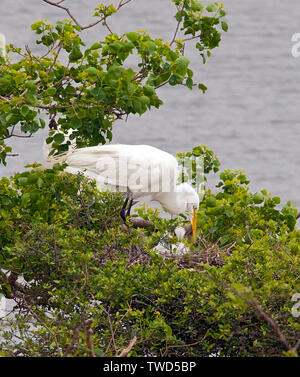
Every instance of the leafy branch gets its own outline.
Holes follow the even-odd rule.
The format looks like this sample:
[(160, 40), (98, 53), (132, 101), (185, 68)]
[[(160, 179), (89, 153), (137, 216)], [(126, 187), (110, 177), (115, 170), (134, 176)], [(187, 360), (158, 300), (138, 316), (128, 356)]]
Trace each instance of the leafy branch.
[[(94, 9), (95, 22), (83, 26), (74, 16), (70, 8), (65, 5), (65, 1), (41, 0), (49, 5), (57, 7), (68, 14), (71, 20), (59, 21), (54, 26), (44, 21), (35, 22), (31, 27), (39, 38), (36, 43), (47, 49), (41, 56), (34, 55), (28, 46), (22, 49), (11, 44), (7, 46), (7, 56), (1, 57), (0, 74), (0, 163), (5, 164), (6, 157), (12, 150), (3, 141), (17, 135), (12, 131), (17, 125), (24, 136), (29, 137), (46, 126), (45, 117), (51, 119), (55, 117), (60, 130), (56, 136), (50, 131), (47, 142), (52, 144), (53, 150), (60, 153), (68, 150), (70, 143), (66, 135), (80, 147), (104, 144), (112, 138), (112, 127), (115, 121), (133, 114), (141, 115), (153, 107), (159, 108), (163, 103), (157, 92), (160, 87), (167, 85), (183, 85), (190, 89), (196, 87), (205, 93), (206, 88), (203, 84), (194, 82), (190, 61), (184, 55), (184, 44), (190, 40), (198, 38), (196, 46), (202, 56), (218, 46), (221, 34), (219, 29), (221, 18), (226, 15), (221, 6), (216, 7), (209, 4), (206, 8), (193, 0), (173, 0), (178, 10), (175, 16), (177, 23), (171, 44), (161, 39), (154, 39), (146, 32), (130, 32), (120, 35), (113, 33), (107, 22), (107, 18), (118, 12), (132, 0), (120, 1), (117, 6), (100, 4)], [(109, 31), (104, 40), (98, 41), (87, 47), (80, 36), (85, 29), (95, 27), (98, 23)], [(126, 68), (127, 58), (134, 53), (138, 58), (137, 69)], [(189, 36), (182, 40), (176, 40), (179, 29)], [(67, 56), (66, 65), (59, 62), (62, 56)], [(14, 61), (10, 55), (15, 55)]]

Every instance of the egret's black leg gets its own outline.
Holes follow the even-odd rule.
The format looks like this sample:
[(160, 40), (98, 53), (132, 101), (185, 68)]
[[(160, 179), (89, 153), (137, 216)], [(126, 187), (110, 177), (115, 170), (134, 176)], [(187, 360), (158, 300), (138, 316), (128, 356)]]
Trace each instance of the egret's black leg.
[(128, 198), (127, 196), (124, 202), (123, 206), (121, 210), (120, 215), (124, 223), (125, 225), (126, 223), (126, 215), (125, 210), (129, 199)]
[(129, 205), (126, 212), (126, 217), (130, 216), (130, 212), (133, 204), (133, 199), (131, 199), (129, 203)]

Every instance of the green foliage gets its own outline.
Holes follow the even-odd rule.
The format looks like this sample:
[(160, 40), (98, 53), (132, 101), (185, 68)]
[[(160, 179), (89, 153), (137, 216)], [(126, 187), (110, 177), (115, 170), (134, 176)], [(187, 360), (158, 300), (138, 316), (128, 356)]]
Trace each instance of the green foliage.
[(181, 174), (180, 172), (178, 183), (189, 182), (196, 190), (199, 194), (201, 200), (204, 192), (204, 184), (207, 180), (206, 175), (211, 172), (217, 173), (219, 170), (220, 163), (217, 157), (213, 151), (208, 149), (206, 145), (202, 145), (193, 148), (192, 152), (182, 153), (178, 153), (177, 156), (178, 163), (181, 168)]
[[(211, 50), (219, 45), (221, 39), (221, 35), (215, 27), (220, 24), (223, 31), (227, 32), (228, 26), (226, 22), (220, 20), (227, 14), (223, 9), (223, 4), (219, 5), (217, 2), (209, 4), (205, 7), (202, 2), (191, 0), (184, 1), (176, 0), (172, 0), (177, 6), (178, 11), (175, 17), (177, 21), (182, 20), (183, 22), (183, 26), (181, 30), (184, 30), (184, 35), (189, 35), (191, 39), (197, 38), (196, 48), (197, 48), (201, 55), (204, 63), (206, 62), (206, 57), (211, 56)], [(199, 89), (206, 88), (202, 83)], [(177, 42), (180, 47), (180, 40)], [(207, 14), (204, 13), (206, 10)]]
[(200, 205), (198, 219), (198, 223), (204, 234), (214, 241), (218, 240), (222, 245), (235, 242), (239, 245), (247, 244), (251, 245), (255, 240), (259, 240), (265, 234), (271, 235), (275, 238), (281, 231), (292, 231), (296, 225), (297, 210), (291, 207), (291, 203), (289, 201), (281, 210), (276, 208), (280, 201), (279, 197), (273, 197), (264, 190), (259, 193), (251, 194), (247, 185), (249, 182), (244, 172), (240, 171), (231, 172), (229, 169), (220, 174), (220, 181), (217, 186), (221, 190), (215, 195), (208, 189)]
[[(295, 227), (297, 211), (289, 202), (279, 210), (280, 199), (263, 190), (251, 194), (245, 172), (224, 170), (214, 192), (205, 188), (198, 213), (198, 230), (196, 243), (192, 244), (188, 237), (183, 241), (191, 250), (185, 255), (159, 254), (156, 247), (163, 243), (170, 251), (178, 242), (173, 232), (176, 227), (187, 225), (185, 216), (167, 220), (159, 216), (158, 211), (140, 206), (135, 214), (151, 222), (152, 226), (145, 229), (135, 229), (130, 223), (122, 224), (119, 214), (124, 201), (121, 193), (99, 192), (94, 183), (81, 176), (64, 173), (65, 165), (55, 165), (51, 170), (34, 163), (30, 170), (0, 180), (0, 293), (16, 302), (12, 317), (1, 320), (0, 335), (0, 356), (118, 356), (135, 338), (128, 356), (208, 356), (213, 353), (222, 356), (296, 356), (300, 329), (299, 319), (292, 315), (292, 296), (299, 291), (300, 231)], [(159, 107), (162, 103), (156, 91), (162, 85), (184, 85), (191, 90), (195, 86), (204, 93), (207, 89), (203, 83), (194, 83), (189, 61), (184, 55), (185, 43), (193, 39), (204, 63), (221, 39), (220, 29), (227, 32), (228, 26), (223, 17), (227, 14), (218, 3), (205, 4), (195, 0), (172, 0), (177, 9), (175, 16), (177, 24), (173, 38), (169, 43), (161, 39), (154, 39), (145, 31), (134, 31), (119, 35), (111, 32), (106, 20), (126, 4), (121, 2), (117, 6), (99, 4), (93, 12), (98, 21), (83, 28), (76, 20), (58, 21), (55, 26), (41, 20), (31, 25), (38, 38), (37, 43), (47, 48), (42, 57), (9, 44), (6, 56), (0, 58), (0, 164), (12, 150), (3, 141), (14, 136), (15, 127), (20, 124), (22, 133), (30, 135), (45, 127), (43, 111), (53, 119), (57, 115), (60, 132), (50, 131), (47, 141), (58, 152), (67, 151), (70, 141), (64, 136), (71, 130), (70, 140), (75, 139), (78, 147), (103, 143), (111, 139), (113, 122), (129, 114), (142, 114), (153, 107)], [(220, 164), (214, 152), (203, 146), (197, 146), (191, 152), (178, 154), (179, 164), (192, 160), (184, 172), (195, 186), (206, 182), (206, 174), (219, 172)], [(100, 22), (110, 31), (105, 39), (86, 47), (81, 37), (81, 31)], [(127, 68), (127, 59), (132, 53), (138, 57), (137, 69)], [(61, 53), (68, 57), (66, 66), (58, 60)], [(199, 176), (196, 163), (200, 158), (203, 170)], [(178, 39), (179, 30), (183, 32), (184, 38)], [(20, 58), (11, 59), (12, 52)]]
[[(189, 60), (184, 55), (184, 46), (191, 39), (198, 39), (197, 46), (204, 58), (204, 49), (209, 54), (212, 49), (218, 46), (221, 36), (219, 29), (221, 29), (222, 7), (216, 8), (215, 14), (209, 14), (211, 8), (203, 9), (201, 3), (194, 1), (179, 0), (174, 2), (178, 9), (176, 18), (184, 34), (193, 36), (177, 41), (177, 31), (171, 43), (158, 38), (153, 38), (145, 31), (134, 31), (119, 35), (110, 31), (106, 19), (119, 11), (112, 5), (99, 4), (95, 9), (94, 15), (109, 31), (105, 39), (96, 41), (90, 46), (86, 46), (81, 37), (84, 28), (75, 20), (57, 21), (55, 25), (49, 24), (44, 19), (36, 22), (30, 27), (38, 36), (36, 43), (46, 48), (43, 56), (35, 56), (28, 47), (24, 50), (11, 44), (7, 46), (7, 56), (0, 61), (0, 163), (4, 164), (9, 150), (4, 143), (5, 138), (14, 137), (14, 129), (18, 124), (22, 132), (30, 136), (45, 126), (44, 117), (55, 116), (62, 132), (66, 134), (71, 130), (71, 136), (76, 139), (77, 146), (82, 147), (103, 144), (112, 138), (112, 126), (115, 121), (131, 114), (142, 114), (154, 107), (159, 108), (163, 103), (155, 90), (164, 85), (184, 85), (191, 89), (195, 86)], [(52, 144), (55, 151), (62, 152), (68, 150), (68, 143), (60, 133), (54, 139), (51, 133), (47, 141)], [(128, 68), (127, 58), (134, 54), (138, 61), (136, 69)], [(68, 56), (65, 65), (60, 60), (61, 55)], [(200, 84), (199, 89), (204, 91), (205, 86)]]
[[(136, 214), (153, 222), (153, 227), (142, 229), (122, 226), (119, 215), (123, 200), (121, 194), (98, 191), (94, 183), (80, 176), (63, 173), (64, 166), (57, 165), (52, 169), (42, 169), (37, 163), (32, 170), (17, 174), (10, 179), (4, 178), (0, 181), (0, 227), (1, 231), (0, 266), (7, 273), (0, 274), (1, 292), (18, 303), (13, 318), (2, 321), (1, 355), (54, 356), (115, 356), (127, 347), (133, 337), (138, 338), (128, 355), (135, 356), (207, 356), (212, 353), (229, 356), (265, 356), (296, 355), (295, 345), (300, 331), (299, 319), (292, 316), (292, 295), (298, 291), (300, 231), (295, 228), (295, 209), (288, 204), (280, 210), (275, 209), (280, 201), (263, 190), (260, 194), (251, 194), (247, 186), (248, 180), (243, 172), (222, 171), (216, 194), (207, 189), (199, 210), (197, 243), (193, 245), (185, 240), (192, 250), (184, 256), (160, 255), (153, 249), (160, 241), (170, 245), (177, 241), (172, 231), (177, 225), (184, 225), (184, 218), (169, 220), (159, 217), (157, 211), (140, 207)], [(207, 171), (216, 168), (214, 154), (205, 147), (196, 147), (191, 154), (210, 156), (205, 166)]]

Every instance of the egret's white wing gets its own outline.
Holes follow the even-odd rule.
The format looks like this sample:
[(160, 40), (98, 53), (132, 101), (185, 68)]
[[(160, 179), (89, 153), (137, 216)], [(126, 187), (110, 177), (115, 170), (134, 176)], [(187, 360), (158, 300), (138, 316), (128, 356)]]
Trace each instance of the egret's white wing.
[(122, 191), (127, 191), (127, 189), (136, 194), (135, 196), (160, 191), (165, 187), (164, 191), (168, 191), (176, 182), (178, 174), (178, 165), (176, 159), (168, 153), (153, 147), (144, 145), (106, 145), (94, 147), (84, 148), (76, 150), (68, 156), (66, 161), (69, 167), (84, 169), (89, 173), (95, 174), (98, 178), (110, 185), (117, 187)]

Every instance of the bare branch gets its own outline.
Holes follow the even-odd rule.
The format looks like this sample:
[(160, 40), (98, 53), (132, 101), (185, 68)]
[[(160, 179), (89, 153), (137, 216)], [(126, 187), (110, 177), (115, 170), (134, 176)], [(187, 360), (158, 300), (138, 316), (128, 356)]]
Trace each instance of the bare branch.
[(53, 61), (47, 73), (48, 76), (54, 67), (56, 63), (58, 57), (63, 46), (63, 42), (60, 42), (58, 49), (56, 53)]
[(85, 331), (87, 343), (88, 348), (90, 352), (90, 356), (92, 357), (96, 357), (94, 350), (94, 344), (93, 346), (92, 336), (93, 332), (91, 328), (92, 320), (90, 319), (91, 320), (86, 320), (84, 321), (85, 325)]
[(182, 17), (183, 11), (186, 1), (187, 0), (184, 0), (182, 6), (181, 11), (180, 9), (179, 19), (177, 23), (177, 25), (175, 31), (175, 32), (172, 39), (170, 43), (170, 46), (175, 42), (179, 28), (180, 25), (182, 21)]
[(128, 1), (121, 0), (117, 8), (118, 11), (122, 6), (123, 6), (127, 4), (131, 1), (133, 0), (126, 0)]
[[(105, 22), (105, 26), (110, 30), (110, 29), (106, 23), (106, 17), (104, 16), (100, 18), (96, 21), (85, 26), (82, 26), (76, 18), (74, 17), (69, 8), (62, 5), (61, 4), (66, 0), (61, 0), (57, 2), (56, 2), (49, 0), (41, 0), (48, 4), (59, 8), (64, 10), (79, 28), (82, 30), (90, 28), (104, 21)], [(133, 0), (128, 0), (126, 1), (120, 1), (120, 3), (118, 5), (117, 10), (118, 10), (123, 6), (127, 4)]]
[(191, 40), (200, 38), (202, 34), (197, 34), (197, 35), (187, 38), (183, 39), (182, 42), (189, 41)]
[(75, 343), (79, 337), (79, 332), (82, 327), (83, 327), (84, 323), (81, 323), (74, 329), (73, 334), (71, 341), (67, 347), (67, 348), (63, 356), (64, 357), (68, 356), (73, 349), (75, 344)]
[(135, 335), (131, 340), (127, 348), (126, 348), (118, 355), (116, 356), (119, 357), (123, 357), (127, 356), (127, 355), (131, 350), (135, 344), (137, 340), (137, 338)]

